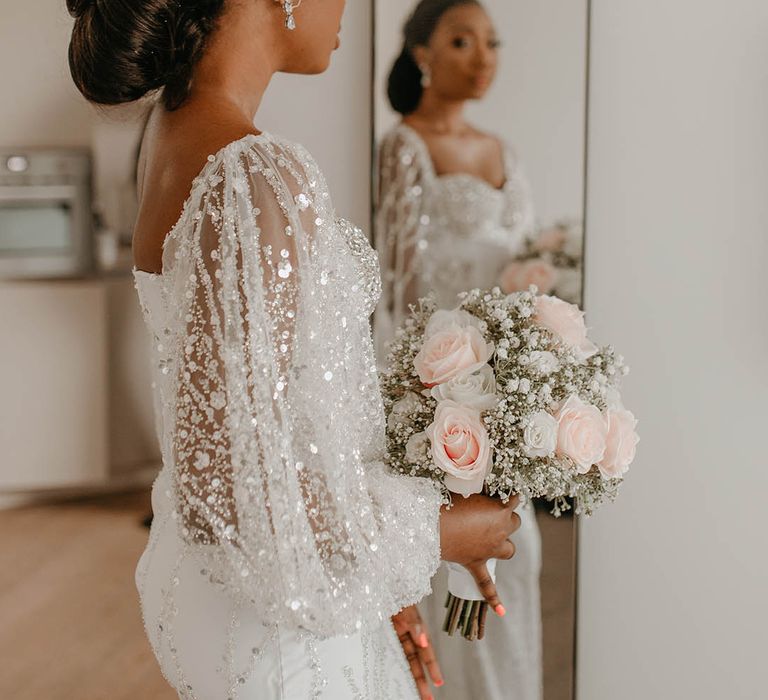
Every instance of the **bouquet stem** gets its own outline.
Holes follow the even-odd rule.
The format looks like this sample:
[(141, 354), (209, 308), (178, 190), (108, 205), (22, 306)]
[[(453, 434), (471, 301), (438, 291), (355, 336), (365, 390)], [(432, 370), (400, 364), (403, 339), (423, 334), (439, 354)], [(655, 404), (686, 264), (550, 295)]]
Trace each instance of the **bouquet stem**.
[(443, 630), (451, 637), (458, 629), (465, 640), (474, 641), (483, 638), (488, 605), (486, 601), (460, 599), (449, 592), (445, 605), (447, 610)]
[[(443, 626), (443, 630), (450, 636), (455, 634), (458, 629), (462, 636), (470, 641), (483, 639), (485, 632), (485, 624), (488, 606), (478, 588), (473, 576), (464, 566), (451, 562), (444, 562), (448, 572), (448, 594), (445, 605), (447, 611)], [(495, 582), (496, 559), (490, 559), (486, 563), (490, 577)]]

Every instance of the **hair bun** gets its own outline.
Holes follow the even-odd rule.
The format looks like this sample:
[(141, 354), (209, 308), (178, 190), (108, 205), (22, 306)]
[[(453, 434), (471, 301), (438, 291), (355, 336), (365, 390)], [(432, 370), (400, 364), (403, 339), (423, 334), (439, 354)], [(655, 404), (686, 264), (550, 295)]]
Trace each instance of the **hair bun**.
[(98, 104), (114, 105), (134, 101), (153, 91), (164, 88), (163, 101), (169, 110), (177, 109), (190, 93), (194, 67), (202, 56), (206, 42), (223, 9), (225, 0), (133, 0), (129, 2), (113, 0), (67, 0), (67, 8), (76, 19), (69, 48), (70, 70), (76, 86), (87, 99)]
[(390, 103), (395, 111), (405, 116), (415, 111), (419, 106), (423, 93), (423, 88), (421, 84), (422, 74), (413, 57), (409, 48), (405, 46), (393, 65), (388, 78), (387, 87), (387, 95)]
[(95, 7), (96, 0), (66, 0), (67, 8), (71, 16), (78, 18)]

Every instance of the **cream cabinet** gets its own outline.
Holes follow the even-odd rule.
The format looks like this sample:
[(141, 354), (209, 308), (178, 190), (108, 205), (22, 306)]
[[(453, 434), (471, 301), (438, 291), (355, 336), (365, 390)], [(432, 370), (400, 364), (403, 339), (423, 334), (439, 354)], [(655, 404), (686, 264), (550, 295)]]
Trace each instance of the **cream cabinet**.
[(151, 472), (159, 462), (154, 426), (147, 338), (131, 279), (125, 276), (92, 280), (0, 283), (0, 495), (56, 489), (109, 486)]

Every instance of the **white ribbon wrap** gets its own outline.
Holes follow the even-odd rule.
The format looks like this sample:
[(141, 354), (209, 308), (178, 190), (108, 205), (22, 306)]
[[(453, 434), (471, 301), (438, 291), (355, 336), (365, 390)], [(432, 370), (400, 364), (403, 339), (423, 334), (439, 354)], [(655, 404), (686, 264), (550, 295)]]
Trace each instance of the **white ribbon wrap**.
[[(453, 562), (444, 562), (448, 571), (448, 589), (451, 594), (456, 597), (464, 600), (475, 601), (481, 601), (485, 600), (477, 585), (473, 576), (464, 566)], [(487, 566), (491, 579), (495, 584), (497, 559), (491, 559), (487, 561)]]

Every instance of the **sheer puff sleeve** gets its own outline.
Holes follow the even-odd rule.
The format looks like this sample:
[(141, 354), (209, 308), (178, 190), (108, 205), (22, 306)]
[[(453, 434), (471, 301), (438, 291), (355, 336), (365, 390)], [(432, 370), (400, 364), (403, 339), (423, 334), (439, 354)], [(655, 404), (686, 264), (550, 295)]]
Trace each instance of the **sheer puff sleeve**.
[(518, 254), (525, 240), (532, 237), (535, 231), (535, 212), (530, 184), (523, 165), (514, 149), (502, 143), (505, 156), (506, 181), (504, 188), (506, 195), (506, 203), (504, 215), (504, 223), (510, 232), (510, 249), (513, 254)]
[(322, 637), (354, 632), (367, 622), (379, 622), (429, 593), (429, 580), (439, 564), (439, 495), (429, 482), (389, 475), (382, 461), (382, 411), (361, 284), (345, 230), (334, 219), (323, 177), (304, 150), (253, 136), (229, 145), (215, 156), (198, 179), (185, 209), (186, 217), (165, 242), (163, 274), (167, 296), (174, 303), (173, 383), (167, 397), (166, 443), (172, 458), (174, 517), (181, 538), (202, 562), (211, 581), (243, 604), (262, 610), (266, 621), (301, 627)]
[(376, 212), (376, 245), (381, 261), (383, 293), (374, 318), (377, 356), (382, 363), (386, 356), (388, 342), (392, 339), (397, 328), (404, 322), (409, 310), (409, 305), (418, 302), (418, 278), (420, 270), (420, 241), (424, 238), (426, 180), (431, 177), (430, 167), (426, 165), (424, 148), (406, 127), (399, 127), (388, 133), (382, 141), (378, 155), (378, 198)]

